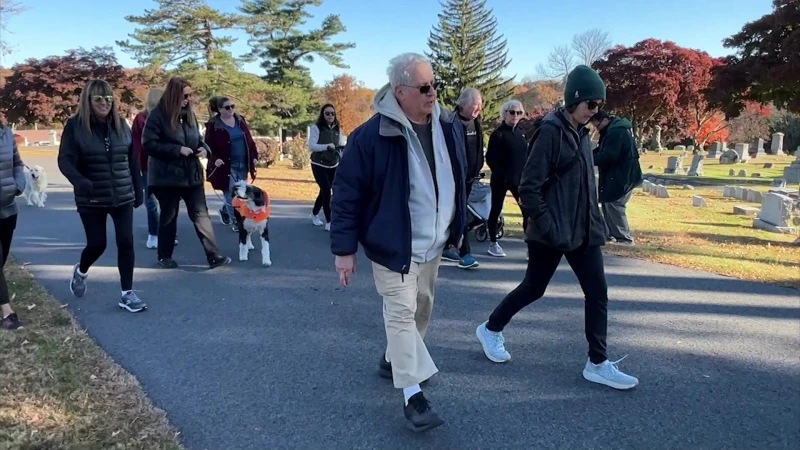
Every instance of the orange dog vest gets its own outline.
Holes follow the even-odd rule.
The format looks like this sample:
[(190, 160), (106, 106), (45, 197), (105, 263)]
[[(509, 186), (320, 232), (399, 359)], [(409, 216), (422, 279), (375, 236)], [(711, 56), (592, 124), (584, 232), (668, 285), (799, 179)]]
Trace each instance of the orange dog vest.
[(233, 197), (232, 205), (241, 215), (242, 217), (250, 219), (257, 223), (261, 222), (269, 218), (269, 199), (265, 192), (265, 201), (266, 205), (264, 210), (252, 211), (248, 208), (246, 201), (237, 197)]

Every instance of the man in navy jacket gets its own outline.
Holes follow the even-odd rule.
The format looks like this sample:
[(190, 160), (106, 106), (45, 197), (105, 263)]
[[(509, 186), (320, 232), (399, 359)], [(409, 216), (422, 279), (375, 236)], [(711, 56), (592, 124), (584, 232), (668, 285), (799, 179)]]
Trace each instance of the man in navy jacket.
[(392, 379), (395, 387), (403, 390), (405, 401), (404, 413), (413, 431), (424, 431), (441, 425), (443, 421), (424, 397), (419, 385), (438, 371), (423, 341), (433, 306), (434, 288), (443, 249), (448, 245), (460, 246), (466, 219), (464, 128), (452, 112), (445, 111), (437, 102), (431, 65), (422, 55), (407, 52), (391, 60), (388, 72), (390, 82), (376, 93), (373, 104), (375, 115), (351, 133), (341, 159), (333, 185), (331, 232), (331, 246), (341, 283), (346, 286), (355, 270), (355, 256), (360, 242), (371, 262), (377, 292), (382, 296), (387, 348), (380, 361), (379, 375)]

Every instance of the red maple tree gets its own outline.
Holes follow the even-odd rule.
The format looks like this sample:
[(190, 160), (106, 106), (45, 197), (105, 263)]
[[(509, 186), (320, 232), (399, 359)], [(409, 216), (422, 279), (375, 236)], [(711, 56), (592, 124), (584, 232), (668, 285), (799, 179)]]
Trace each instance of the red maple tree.
[(345, 133), (349, 133), (364, 122), (371, 117), (373, 113), (371, 107), (374, 91), (365, 87), (362, 82), (347, 74), (343, 74), (335, 77), (322, 88), (321, 93), (324, 100), (334, 105), (341, 128)]

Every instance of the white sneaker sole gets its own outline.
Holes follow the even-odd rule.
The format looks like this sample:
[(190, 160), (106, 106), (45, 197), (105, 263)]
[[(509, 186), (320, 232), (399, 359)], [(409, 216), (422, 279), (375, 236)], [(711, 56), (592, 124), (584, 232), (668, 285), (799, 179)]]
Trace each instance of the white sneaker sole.
[(122, 309), (124, 309), (130, 312), (135, 313), (139, 312), (144, 311), (148, 308), (146, 307), (135, 309), (130, 307), (126, 304), (119, 301), (118, 306)]
[(595, 373), (588, 371), (584, 369), (583, 374), (584, 379), (588, 381), (603, 385), (619, 390), (628, 390), (633, 388), (638, 385), (638, 381), (631, 385), (622, 384), (613, 382)]
[(476, 336), (478, 340), (481, 345), (485, 355), (490, 361), (497, 363), (504, 363), (510, 361), (511, 357), (510, 354), (508, 359), (502, 359), (492, 356), (488, 350), (487, 346), (484, 341), (481, 337), (480, 331), (481, 325), (476, 330)]
[(502, 258), (508, 256), (504, 253), (500, 254), (491, 252), (492, 251), (487, 251), (487, 253), (491, 256), (499, 258)]

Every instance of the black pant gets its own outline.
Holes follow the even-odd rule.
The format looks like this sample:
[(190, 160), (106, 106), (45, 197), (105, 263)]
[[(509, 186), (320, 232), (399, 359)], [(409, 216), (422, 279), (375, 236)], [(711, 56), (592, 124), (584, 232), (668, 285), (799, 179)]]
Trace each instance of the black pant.
[(322, 208), (327, 222), (330, 223), (331, 218), (330, 207), (332, 186), (336, 171), (336, 168), (328, 168), (312, 164), (311, 167), (314, 178), (320, 189), (319, 193), (316, 199), (312, 212), (313, 215), (317, 215)]
[(115, 238), (117, 246), (117, 264), (120, 275), (121, 289), (125, 291), (132, 289), (133, 274), (135, 262), (135, 258), (133, 234), (133, 204), (124, 206), (108, 208), (87, 209), (79, 213), (85, 231), (87, 243), (81, 255), (79, 270), (85, 274), (89, 269), (105, 251), (107, 244), (106, 231), (107, 217), (111, 216), (115, 230)]
[(161, 209), (159, 221), (158, 242), (158, 259), (172, 258), (177, 230), (177, 217), (179, 210), (180, 200), (182, 199), (186, 206), (189, 218), (194, 225), (196, 233), (202, 244), (209, 263), (217, 256), (219, 252), (215, 242), (215, 237), (205, 198), (204, 185), (198, 185), (189, 187), (179, 187), (151, 186), (151, 192), (156, 196)]
[[(518, 203), (519, 199), (518, 187), (505, 181), (502, 177), (496, 177), (492, 176), (490, 180), (491, 202), (491, 207), (487, 225), (490, 241), (497, 242), (497, 230), (499, 217), (502, 212), (503, 206), (507, 194), (509, 191)], [(523, 214), (523, 234), (526, 229), (527, 219)]]
[[(465, 230), (463, 236), (462, 244), (459, 250), (459, 255), (462, 259), (466, 255), (471, 253), (471, 250), (469, 242), (467, 230), (469, 223), (465, 224)], [(472, 187), (472, 182), (468, 182), (465, 187), (466, 193), (466, 201), (468, 202)], [(469, 214), (466, 216), (469, 217)]]
[(4, 274), (4, 270), (2, 270), (9, 255), (11, 243), (16, 226), (17, 220), (17, 213), (11, 216), (0, 220), (0, 259), (2, 263), (0, 267), (0, 305), (8, 304), (10, 300), (8, 291), (7, 282)]
[(499, 332), (508, 324), (514, 315), (526, 306), (542, 297), (563, 256), (566, 256), (568, 262), (579, 281), (585, 297), (585, 332), (589, 347), (589, 357), (593, 364), (598, 364), (606, 360), (607, 313), (607, 286), (604, 271), (603, 257), (600, 246), (593, 246), (576, 250), (565, 254), (557, 250), (528, 242), (529, 258), (525, 278), (519, 286), (505, 297), (492, 313), (487, 325), (487, 330)]

